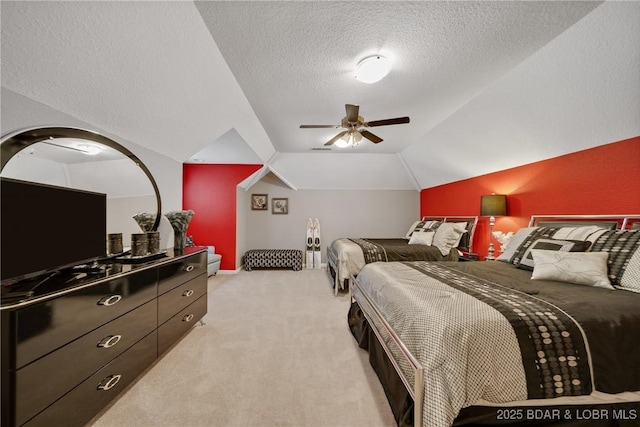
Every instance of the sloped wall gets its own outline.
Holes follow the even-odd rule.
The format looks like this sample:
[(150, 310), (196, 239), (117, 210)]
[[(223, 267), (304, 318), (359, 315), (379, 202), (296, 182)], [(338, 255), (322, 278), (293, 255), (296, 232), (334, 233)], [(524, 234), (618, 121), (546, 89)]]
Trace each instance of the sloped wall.
[[(495, 193), (508, 195), (509, 216), (496, 219), (494, 230), (506, 232), (526, 226), (531, 215), (536, 214), (640, 214), (640, 136), (633, 138), (505, 170), (422, 190), (420, 197), (421, 215), (478, 215), (480, 210), (480, 195)], [(487, 218), (481, 218), (477, 228), (474, 247), (483, 258), (487, 251), (489, 230)]]

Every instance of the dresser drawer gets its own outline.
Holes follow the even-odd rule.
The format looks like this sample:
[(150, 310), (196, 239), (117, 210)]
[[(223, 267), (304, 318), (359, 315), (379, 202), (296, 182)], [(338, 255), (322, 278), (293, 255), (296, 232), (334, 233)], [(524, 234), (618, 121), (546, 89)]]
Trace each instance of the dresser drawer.
[(206, 268), (207, 252), (203, 251), (164, 265), (159, 268), (158, 290), (158, 295), (161, 295), (186, 282), (202, 274), (206, 274)]
[(185, 283), (158, 297), (158, 325), (161, 325), (177, 313), (195, 301), (207, 292), (207, 274), (203, 274)]
[(157, 338), (156, 332), (154, 331), (82, 383), (28, 422), (25, 426), (33, 427), (38, 426), (63, 426), (68, 427), (85, 425), (89, 421), (141, 373), (156, 360)]
[(151, 301), (51, 353), (18, 370), (16, 377), (16, 420), (18, 425), (28, 420), (99, 369), (118, 356), (141, 339), (156, 329), (157, 306), (155, 301)]
[(204, 295), (187, 307), (175, 315), (158, 328), (158, 357), (162, 354), (169, 348), (184, 334), (199, 320), (207, 313), (207, 294)]
[[(147, 269), (102, 283), (50, 300), (21, 309), (16, 311), (16, 330), (17, 336), (16, 359), (16, 369), (60, 347), (82, 335), (116, 318), (157, 297), (157, 269)], [(48, 316), (44, 327), (42, 321), (43, 312)]]

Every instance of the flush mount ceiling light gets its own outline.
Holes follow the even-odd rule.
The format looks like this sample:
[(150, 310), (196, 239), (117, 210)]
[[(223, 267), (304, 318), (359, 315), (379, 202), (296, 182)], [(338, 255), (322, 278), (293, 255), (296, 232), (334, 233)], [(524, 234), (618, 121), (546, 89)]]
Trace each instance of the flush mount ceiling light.
[(80, 144), (76, 147), (84, 154), (89, 155), (96, 155), (100, 153), (101, 152), (100, 148), (94, 145), (86, 144)]
[(102, 152), (102, 149), (96, 145), (91, 144), (87, 144), (84, 140), (80, 139), (70, 138), (57, 138), (49, 137), (47, 140), (41, 141), (47, 144), (67, 149), (76, 151), (86, 155), (96, 155)]
[(374, 83), (379, 81), (389, 73), (390, 69), (390, 64), (387, 58), (380, 55), (374, 55), (365, 58), (358, 63), (355, 70), (355, 76), (357, 80), (367, 83)]

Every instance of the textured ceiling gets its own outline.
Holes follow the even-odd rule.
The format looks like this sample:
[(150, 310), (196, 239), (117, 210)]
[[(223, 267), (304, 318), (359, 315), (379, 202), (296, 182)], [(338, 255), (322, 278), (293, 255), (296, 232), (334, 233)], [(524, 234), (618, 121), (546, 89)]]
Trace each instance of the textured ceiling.
[(102, 1), (58, 2), (2, 1), (2, 86), (11, 90), (179, 161), (185, 160), (234, 127), (242, 127), (243, 136), (260, 158), (267, 159), (273, 154), (273, 148), (213, 41), (193, 3), (185, 1), (116, 2)]
[[(331, 129), (299, 129), (299, 124), (339, 124), (348, 103), (361, 105), (360, 114), (368, 121), (409, 115), (412, 123), (370, 129), (385, 140), (380, 144), (362, 143), (354, 152), (396, 153), (423, 139), (429, 131), (472, 99), (485, 88), (575, 23), (601, 3), (597, 2), (542, 1), (526, 2), (450, 2), (446, 1), (402, 2), (276, 2), (219, 2), (201, 1), (196, 5), (219, 48), (277, 151), (282, 152), (307, 152), (314, 147), (320, 147), (338, 132)], [(371, 85), (356, 81), (352, 70), (360, 59), (376, 53), (388, 56), (394, 64), (391, 73), (381, 81)]]
[[(420, 189), (524, 164), (627, 138), (640, 135), (640, 3), (611, 1), (441, 1), (408, 2), (262, 1), (147, 1), (125, 2), (95, 1), (1, 1), (1, 32), (2, 134), (14, 130), (4, 125), (40, 125), (42, 117), (25, 99), (51, 108), (110, 135), (181, 162), (198, 160), (210, 163), (262, 163), (291, 188)], [(412, 123), (371, 129), (385, 141), (376, 145), (366, 142), (354, 149), (313, 152), (338, 132), (333, 129), (299, 129), (300, 124), (339, 124), (347, 103), (359, 104), (366, 121), (409, 115)], [(351, 72), (358, 61), (373, 52), (388, 56), (393, 62), (392, 72), (379, 83), (369, 85), (356, 81)]]

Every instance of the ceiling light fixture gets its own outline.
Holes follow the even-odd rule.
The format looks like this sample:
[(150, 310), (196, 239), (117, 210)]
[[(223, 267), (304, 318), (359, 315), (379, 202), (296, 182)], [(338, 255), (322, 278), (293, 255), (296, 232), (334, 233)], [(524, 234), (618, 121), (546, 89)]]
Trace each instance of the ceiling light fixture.
[(358, 146), (362, 138), (362, 134), (357, 131), (351, 130), (341, 138), (336, 141), (335, 145), (340, 148), (353, 147)]
[(80, 144), (76, 146), (83, 154), (90, 155), (96, 155), (100, 153), (101, 149), (98, 147), (94, 145), (86, 144)]
[(390, 64), (386, 57), (379, 55), (374, 55), (365, 58), (358, 63), (355, 70), (355, 78), (365, 83), (374, 83), (379, 81), (389, 73), (390, 69)]

